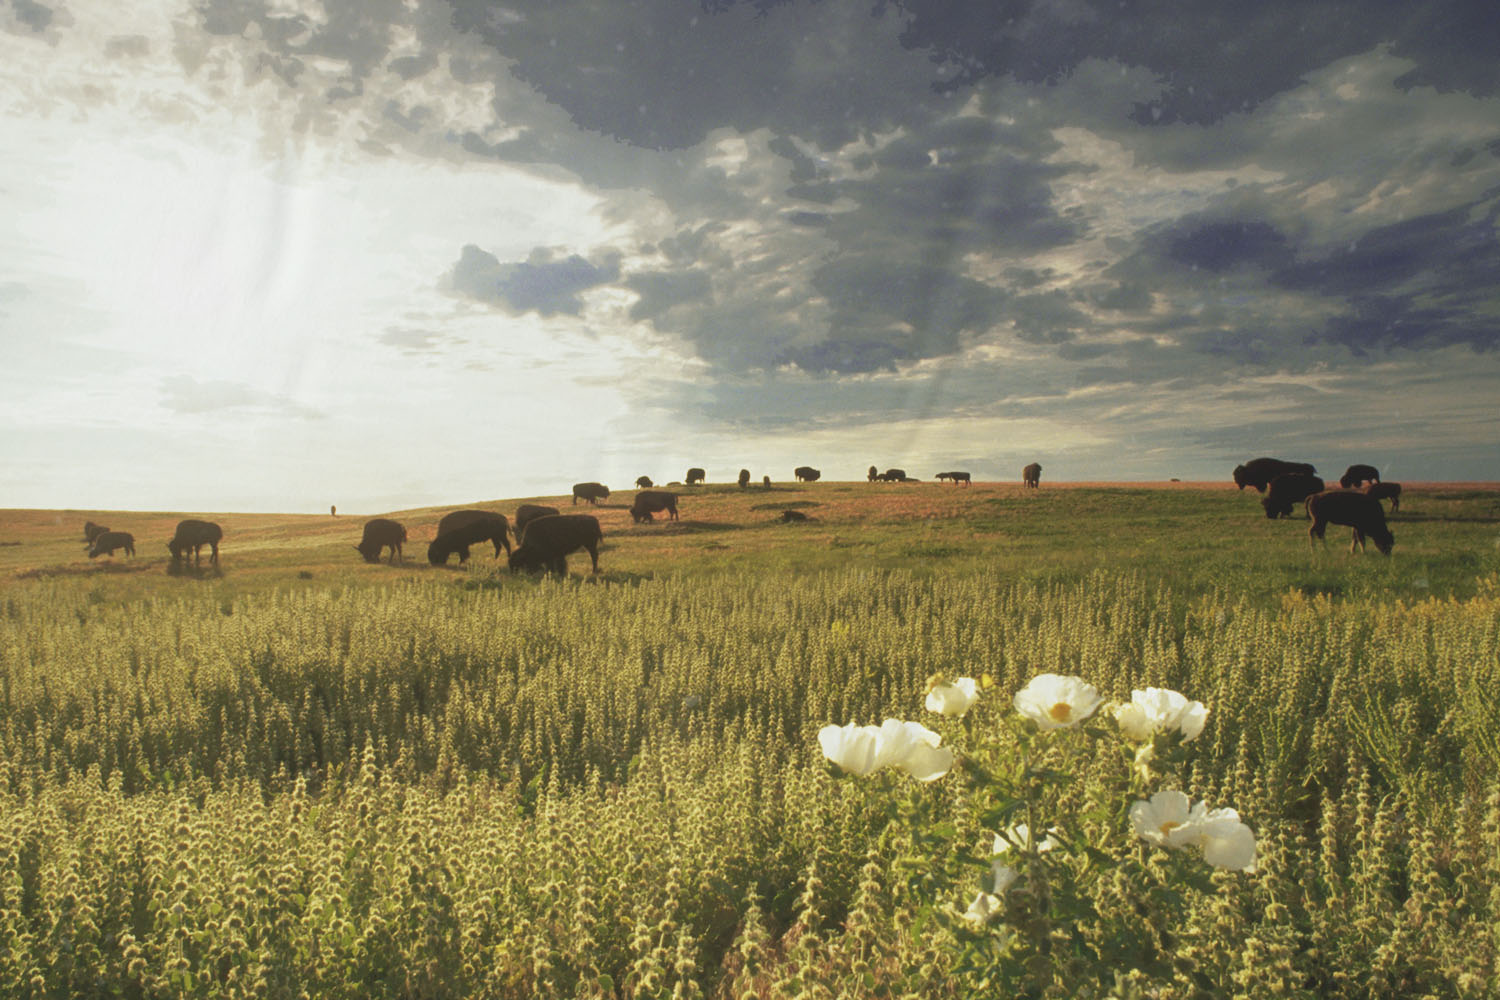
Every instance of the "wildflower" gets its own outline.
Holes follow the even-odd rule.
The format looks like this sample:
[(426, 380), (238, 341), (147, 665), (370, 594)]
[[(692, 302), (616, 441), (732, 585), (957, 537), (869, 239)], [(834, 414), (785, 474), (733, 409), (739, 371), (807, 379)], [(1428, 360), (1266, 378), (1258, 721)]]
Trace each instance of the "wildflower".
[(1235, 871), (1253, 872), (1255, 868), (1256, 843), (1253, 831), (1239, 819), (1237, 812), (1230, 807), (1207, 811), (1200, 822), (1198, 837), (1205, 861), (1217, 867)]
[(1113, 709), (1113, 714), (1121, 729), (1129, 738), (1139, 741), (1149, 741), (1156, 732), (1176, 730), (1182, 734), (1183, 742), (1190, 741), (1202, 732), (1208, 709), (1199, 701), (1191, 701), (1178, 692), (1168, 689), (1151, 687), (1144, 690), (1133, 690), (1131, 702), (1118, 705)]
[(1034, 720), (1042, 730), (1070, 727), (1092, 715), (1103, 700), (1095, 688), (1077, 677), (1046, 673), (1035, 677), (1013, 698), (1016, 710)]
[(993, 853), (998, 855), (1007, 852), (1013, 844), (1019, 846), (1022, 851), (1049, 852), (1059, 845), (1054, 836), (1058, 831), (1055, 827), (1048, 830), (1039, 842), (1034, 844), (1027, 824), (1019, 823), (1010, 827), (1006, 835), (995, 835)]
[(863, 777), (885, 766), (892, 766), (905, 771), (917, 780), (930, 781), (942, 776), (951, 768), (955, 758), (950, 749), (939, 746), (940, 736), (918, 723), (888, 719), (879, 727), (850, 724), (841, 727), (831, 725), (821, 728), (818, 737), (824, 755), (848, 773)]
[(824, 755), (842, 770), (858, 777), (863, 777), (875, 771), (881, 764), (877, 755), (879, 730), (872, 726), (859, 726), (851, 723), (842, 727), (831, 725), (825, 726), (819, 731), (818, 739)]
[(950, 683), (935, 677), (929, 686), (925, 702), (927, 710), (945, 715), (962, 717), (979, 698), (978, 686), (974, 678), (962, 677)]
[(983, 925), (988, 923), (1003, 910), (1002, 900), (996, 895), (981, 891), (977, 895), (964, 914), (964, 918), (972, 923)]
[(1129, 816), (1133, 827), (1139, 836), (1157, 845), (1174, 849), (1183, 849), (1196, 844), (1204, 808), (1202, 804), (1192, 808), (1188, 795), (1176, 790), (1163, 790), (1156, 793), (1148, 800), (1138, 800), (1130, 807)]

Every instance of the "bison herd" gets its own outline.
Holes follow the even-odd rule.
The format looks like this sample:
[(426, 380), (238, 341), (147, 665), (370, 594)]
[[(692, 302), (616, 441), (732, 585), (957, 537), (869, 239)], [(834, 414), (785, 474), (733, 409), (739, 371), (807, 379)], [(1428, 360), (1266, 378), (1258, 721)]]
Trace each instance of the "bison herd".
[(1310, 521), (1309, 538), (1311, 545), (1324, 540), (1327, 524), (1335, 524), (1350, 527), (1352, 532), (1351, 551), (1363, 550), (1366, 538), (1373, 540), (1381, 553), (1389, 556), (1395, 539), (1387, 524), (1385, 511), (1379, 501), (1390, 500), (1392, 513), (1398, 512), (1401, 484), (1381, 481), (1378, 470), (1366, 464), (1351, 464), (1339, 480), (1340, 489), (1329, 490), (1311, 464), (1261, 456), (1233, 469), (1232, 479), (1240, 490), (1249, 486), (1264, 494), (1261, 503), (1268, 520), (1291, 516), (1295, 507), (1301, 505)]
[[(193, 554), (195, 565), (200, 565), (201, 548), (206, 545), (211, 548), (210, 565), (218, 565), (218, 544), (222, 537), (222, 530), (218, 524), (194, 519), (186, 519), (179, 522), (172, 538), (166, 543), (175, 567), (184, 561), (189, 551)], [(120, 549), (129, 556), (135, 556), (135, 540), (132, 533), (114, 530), (87, 520), (84, 527), (84, 541), (91, 559), (103, 555), (111, 556)]]

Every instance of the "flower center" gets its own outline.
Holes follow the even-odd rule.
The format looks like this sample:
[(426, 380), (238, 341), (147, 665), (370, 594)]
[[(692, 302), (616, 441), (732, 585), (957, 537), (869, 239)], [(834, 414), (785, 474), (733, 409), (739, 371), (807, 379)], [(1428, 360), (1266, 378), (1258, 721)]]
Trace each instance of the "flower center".
[(1163, 836), (1166, 837), (1175, 829), (1183, 825), (1183, 824), (1173, 821), (1167, 821), (1160, 824), (1160, 829)]
[(1066, 702), (1060, 702), (1053, 705), (1048, 711), (1051, 718), (1058, 722), (1067, 722), (1071, 720), (1072, 706)]

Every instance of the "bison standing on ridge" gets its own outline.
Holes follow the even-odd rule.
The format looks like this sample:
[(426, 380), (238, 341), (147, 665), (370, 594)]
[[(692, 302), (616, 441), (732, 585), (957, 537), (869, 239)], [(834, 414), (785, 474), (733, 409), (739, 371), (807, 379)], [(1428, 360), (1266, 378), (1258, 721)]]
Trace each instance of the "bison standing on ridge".
[(671, 520), (679, 520), (677, 509), (677, 495), (666, 491), (642, 491), (637, 494), (630, 509), (630, 513), (635, 523), (652, 522), (654, 512), (667, 511)]
[(1378, 500), (1363, 493), (1340, 491), (1329, 491), (1315, 494), (1306, 500), (1306, 509), (1312, 521), (1309, 531), (1310, 545), (1325, 538), (1326, 526), (1330, 523), (1350, 526), (1352, 530), (1351, 554), (1357, 548), (1363, 550), (1366, 536), (1373, 540), (1382, 554), (1389, 555), (1393, 547), (1394, 537), (1386, 524), (1384, 511)]
[(436, 539), (428, 545), (428, 560), (433, 565), (444, 565), (454, 552), (459, 554), (461, 564), (468, 561), (470, 546), (487, 541), (493, 542), (495, 559), (503, 548), (508, 554), (511, 549), (509, 542), (509, 523), (505, 516), (496, 512), (473, 509), (451, 512), (440, 521)]
[(748, 469), (741, 469), (737, 481), (740, 489), (744, 489), (748, 487), (750, 481), (751, 475)]
[(887, 482), (901, 482), (907, 480), (907, 474), (904, 469), (894, 468), (890, 468), (883, 473), (877, 478)]
[(85, 545), (91, 547), (96, 537), (110, 530), (105, 526), (87, 520), (84, 527)]
[(1354, 464), (1349, 466), (1340, 480), (1340, 485), (1346, 489), (1359, 489), (1365, 482), (1380, 483), (1380, 474), (1373, 466), (1362, 464)]
[(1036, 489), (1039, 488), (1040, 475), (1043, 467), (1038, 463), (1033, 462), (1023, 468), (1023, 487)]
[(940, 481), (949, 480), (956, 484), (961, 483), (966, 486), (971, 485), (971, 476), (969, 472), (957, 471), (950, 471), (936, 474), (935, 478)]
[(1286, 473), (1276, 477), (1269, 485), (1268, 493), (1261, 501), (1268, 519), (1290, 516), (1295, 505), (1301, 504), (1311, 495), (1324, 492), (1326, 483), (1317, 476), (1298, 473)]
[(1377, 500), (1387, 499), (1391, 501), (1390, 513), (1398, 512), (1402, 487), (1400, 483), (1392, 482), (1374, 482), (1365, 487), (1364, 494)]
[(527, 524), (518, 546), (509, 556), (509, 567), (512, 573), (522, 570), (534, 572), (543, 570), (560, 575), (567, 575), (566, 555), (581, 548), (586, 549), (591, 556), (593, 571), (598, 572), (598, 548), (602, 541), (602, 531), (596, 518), (589, 515), (552, 515), (538, 518)]
[(705, 480), (706, 474), (704, 469), (695, 467), (687, 470), (685, 480), (686, 486), (692, 486), (700, 484)]
[(112, 556), (115, 550), (123, 548), (127, 555), (134, 556), (135, 552), (133, 534), (107, 530), (95, 535), (91, 543), (88, 555), (91, 559), (103, 554)]
[(816, 481), (821, 477), (821, 471), (807, 466), (803, 466), (795, 468), (794, 475), (798, 482), (812, 482)]
[(527, 524), (540, 517), (553, 515), (557, 515), (561, 512), (556, 508), (542, 505), (524, 504), (518, 507), (514, 519), (514, 530), (518, 543)]
[(772, 484), (769, 475), (763, 475), (763, 488), (769, 490)]
[(1288, 473), (1298, 473), (1306, 475), (1316, 475), (1315, 469), (1312, 464), (1290, 462), (1268, 457), (1261, 457), (1236, 467), (1233, 472), (1233, 480), (1241, 491), (1245, 486), (1251, 486), (1259, 492), (1264, 493), (1268, 485), (1276, 476)]
[(608, 498), (611, 490), (597, 482), (576, 483), (572, 489), (572, 501), (575, 506), (579, 499), (583, 499), (596, 506), (599, 500)]
[(638, 488), (647, 489), (652, 488), (654, 484), (650, 477), (643, 475), (637, 479), (635, 484)]
[(874, 482), (878, 480), (879, 476), (879, 471), (877, 466), (871, 465), (867, 472), (867, 482)]
[(195, 566), (199, 565), (202, 546), (207, 545), (211, 547), (211, 565), (218, 565), (218, 545), (223, 535), (221, 527), (216, 523), (193, 519), (186, 519), (179, 522), (175, 530), (173, 539), (167, 543), (174, 564), (184, 561), (188, 550), (192, 550)]
[(361, 543), (354, 547), (362, 556), (367, 563), (377, 563), (383, 548), (391, 548), (389, 561), (392, 565), (402, 556), (402, 547), (407, 538), (407, 531), (399, 522), (385, 518), (374, 518), (364, 523)]

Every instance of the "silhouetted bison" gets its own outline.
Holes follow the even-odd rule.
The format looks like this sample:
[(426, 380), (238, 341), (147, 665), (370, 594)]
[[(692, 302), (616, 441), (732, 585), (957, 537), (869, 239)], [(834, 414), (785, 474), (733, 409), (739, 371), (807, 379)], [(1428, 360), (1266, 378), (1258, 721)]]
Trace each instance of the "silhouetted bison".
[(879, 478), (879, 469), (873, 465), (869, 467), (867, 474), (867, 481), (874, 482)]
[(795, 478), (800, 482), (812, 482), (816, 481), (820, 478), (821, 474), (820, 470), (805, 466), (797, 467), (794, 471)]
[(112, 556), (115, 550), (123, 548), (127, 555), (134, 556), (135, 552), (133, 534), (107, 530), (95, 535), (91, 543), (88, 556), (94, 558), (102, 554)]
[(1364, 489), (1364, 494), (1378, 500), (1387, 499), (1391, 501), (1391, 513), (1398, 512), (1402, 487), (1400, 483), (1392, 482), (1378, 482), (1367, 485)]
[(110, 530), (105, 526), (87, 520), (84, 527), (85, 545), (91, 547), (96, 537)]
[(362, 556), (367, 563), (377, 563), (382, 549), (391, 548), (389, 561), (392, 565), (402, 554), (402, 547), (407, 538), (407, 531), (399, 522), (384, 518), (375, 518), (364, 523), (362, 541), (354, 547)]
[(200, 561), (201, 549), (205, 544), (211, 547), (211, 564), (218, 564), (218, 545), (223, 535), (222, 529), (217, 523), (185, 518), (176, 527), (173, 539), (167, 543), (174, 564), (185, 560), (188, 550), (192, 551), (195, 567)]
[(769, 475), (763, 475), (763, 488), (770, 489), (772, 484)]
[(518, 507), (514, 519), (514, 532), (519, 544), (525, 527), (528, 523), (542, 516), (557, 515), (561, 512), (556, 508), (542, 505), (524, 504)]
[(1312, 464), (1290, 462), (1268, 457), (1261, 457), (1236, 467), (1233, 473), (1233, 480), (1241, 491), (1246, 486), (1252, 486), (1259, 492), (1264, 493), (1268, 485), (1276, 476), (1287, 473), (1300, 473), (1306, 475), (1316, 475), (1315, 469)]
[(678, 520), (677, 503), (677, 495), (669, 492), (644, 490), (637, 493), (629, 512), (636, 523), (652, 521), (654, 512), (667, 511), (671, 520)]
[(955, 471), (938, 473), (935, 478), (940, 481), (947, 479), (950, 480), (956, 484), (961, 483), (967, 486), (971, 484), (971, 476), (969, 472)]
[(793, 509), (786, 509), (781, 512), (781, 519), (784, 523), (803, 522), (808, 521), (808, 516), (803, 512)]
[(887, 470), (877, 478), (887, 482), (899, 482), (907, 480), (907, 472), (902, 469), (893, 468)]
[(552, 515), (536, 518), (528, 523), (518, 546), (509, 557), (509, 570), (547, 571), (566, 576), (566, 555), (581, 548), (586, 549), (591, 556), (593, 572), (598, 572), (598, 549), (603, 537), (597, 518), (589, 515)]
[(691, 486), (701, 484), (704, 480), (706, 475), (705, 470), (698, 468), (689, 468), (685, 478), (686, 485)]
[(738, 486), (742, 489), (747, 488), (750, 481), (751, 475), (748, 469), (741, 469), (738, 478)]
[(1023, 487), (1035, 488), (1039, 488), (1040, 475), (1043, 467), (1038, 463), (1031, 463), (1023, 468)]
[(635, 485), (639, 488), (648, 489), (653, 487), (653, 481), (647, 476), (640, 476), (636, 481)]
[(1363, 549), (1366, 536), (1373, 540), (1382, 554), (1389, 555), (1393, 547), (1394, 537), (1387, 526), (1383, 509), (1378, 500), (1363, 493), (1343, 491), (1330, 491), (1315, 494), (1306, 500), (1306, 509), (1312, 521), (1309, 531), (1310, 545), (1317, 540), (1326, 540), (1324, 534), (1328, 523), (1346, 525), (1352, 528), (1351, 554), (1356, 548)]
[(428, 560), (433, 565), (443, 565), (454, 552), (459, 553), (460, 563), (468, 562), (470, 546), (487, 541), (493, 542), (495, 559), (503, 548), (508, 554), (511, 549), (508, 536), (509, 523), (505, 516), (496, 512), (472, 509), (449, 513), (440, 521), (436, 538), (428, 545)]
[(609, 498), (610, 490), (601, 484), (594, 482), (576, 483), (572, 489), (572, 501), (575, 506), (579, 499), (583, 499), (596, 506), (599, 500)]
[(1267, 494), (1261, 501), (1268, 519), (1290, 516), (1295, 505), (1301, 504), (1310, 496), (1324, 491), (1326, 485), (1322, 479), (1314, 475), (1307, 475), (1299, 473), (1284, 473), (1271, 481)]
[(1346, 489), (1357, 489), (1367, 482), (1380, 483), (1380, 476), (1378, 472), (1373, 466), (1362, 464), (1354, 464), (1349, 466), (1340, 480), (1340, 485)]

